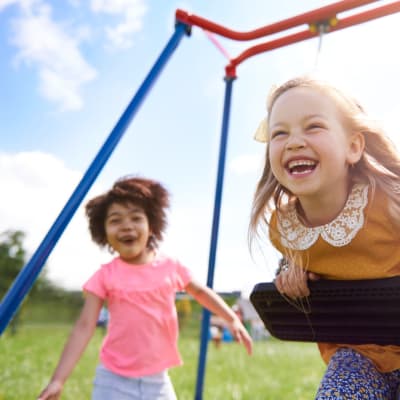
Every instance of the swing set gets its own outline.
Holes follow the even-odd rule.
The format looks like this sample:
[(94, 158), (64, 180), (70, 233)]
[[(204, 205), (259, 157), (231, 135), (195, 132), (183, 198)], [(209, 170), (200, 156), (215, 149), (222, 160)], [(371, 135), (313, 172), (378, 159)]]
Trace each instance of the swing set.
[[(395, 1), (374, 7), (340, 18), (340, 13), (349, 12), (372, 3), (379, 3), (379, 0), (343, 0), (251, 31), (238, 32), (206, 19), (186, 12), (180, 9), (176, 10), (175, 16), (176, 20), (174, 32), (148, 74), (100, 149), (48, 232), (30, 259), (20, 272), (0, 303), (0, 336), (4, 331), (33, 285), (51, 252), (97, 177), (122, 137), (148, 93), (185, 35), (189, 37), (193, 26), (202, 28), (218, 48), (230, 59), (225, 68), (225, 92), (215, 192), (207, 277), (207, 285), (213, 288), (213, 283), (218, 235), (227, 143), (233, 83), (237, 76), (237, 68), (250, 57), (299, 42), (318, 37), (320, 46), (323, 35), (396, 13), (400, 11), (400, 0)], [(195, 394), (195, 400), (202, 400), (210, 320), (210, 313), (203, 309), (200, 346)], [(263, 38), (275, 34), (282, 34), (282, 36), (248, 48), (234, 58), (230, 58), (216, 40), (214, 34), (237, 41), (248, 41)], [(261, 304), (263, 308), (257, 308), (267, 325), (268, 318), (264, 318), (270, 311), (270, 306), (274, 309), (274, 303), (269, 301), (270, 291), (274, 297), (277, 289), (261, 284), (255, 288), (256, 294), (252, 294), (252, 300), (255, 305)], [(367, 298), (379, 289), (379, 284), (377, 289), (372, 288)], [(294, 33), (284, 33), (290, 29), (299, 29)], [(316, 338), (307, 336), (304, 340), (315, 340)], [(353, 291), (350, 297), (355, 296)], [(272, 328), (274, 332), (275, 322)]]

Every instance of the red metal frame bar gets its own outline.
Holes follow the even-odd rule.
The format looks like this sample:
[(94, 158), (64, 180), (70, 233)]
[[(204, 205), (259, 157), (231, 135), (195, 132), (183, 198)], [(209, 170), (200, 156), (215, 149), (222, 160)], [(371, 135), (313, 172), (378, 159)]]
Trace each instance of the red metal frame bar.
[[(306, 40), (310, 38), (318, 36), (320, 32), (313, 32), (310, 30), (306, 30), (261, 44), (249, 48), (243, 52), (237, 57), (231, 60), (226, 69), (227, 76), (236, 76), (236, 67), (245, 60), (255, 55), (282, 47), (287, 45)], [(396, 1), (395, 3), (390, 4), (363, 12), (337, 21), (336, 25), (330, 27), (328, 32), (332, 32), (347, 28), (359, 24), (398, 12), (400, 12), (400, 1)]]
[[(209, 31), (231, 39), (243, 41), (256, 39), (305, 24), (309, 24), (309, 28), (313, 24), (320, 24), (333, 18), (338, 13), (375, 2), (380, 0), (343, 0), (321, 8), (251, 31), (245, 32), (240, 32), (231, 30), (223, 26), (195, 15), (190, 15), (186, 12), (180, 9), (176, 10), (176, 19), (181, 22), (190, 25), (194, 25)], [(254, 46), (247, 49), (238, 56), (230, 61), (226, 68), (227, 77), (236, 78), (236, 67), (245, 60), (255, 55), (318, 36), (320, 32), (310, 29), (302, 31), (260, 44)], [(329, 26), (328, 32), (332, 32), (388, 15), (398, 12), (400, 12), (400, 0), (393, 3), (382, 6), (359, 13), (345, 18), (341, 20), (337, 19), (335, 26)]]
[(265, 26), (255, 30), (246, 32), (241, 32), (235, 31), (193, 14), (189, 14), (185, 11), (180, 9), (176, 9), (176, 20), (191, 26), (197, 26), (206, 30), (231, 39), (241, 41), (253, 40), (290, 29), (302, 25), (328, 19), (338, 13), (350, 10), (354, 8), (369, 4), (380, 0), (343, 0), (315, 10)]

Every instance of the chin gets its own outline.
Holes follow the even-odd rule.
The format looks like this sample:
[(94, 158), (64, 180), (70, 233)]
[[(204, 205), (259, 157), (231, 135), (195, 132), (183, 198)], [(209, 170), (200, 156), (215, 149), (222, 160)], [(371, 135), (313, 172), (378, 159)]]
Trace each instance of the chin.
[(321, 196), (321, 191), (316, 188), (307, 187), (299, 188), (300, 187), (295, 188), (291, 188), (289, 187), (290, 192), (295, 196), (300, 199), (302, 198), (319, 197)]

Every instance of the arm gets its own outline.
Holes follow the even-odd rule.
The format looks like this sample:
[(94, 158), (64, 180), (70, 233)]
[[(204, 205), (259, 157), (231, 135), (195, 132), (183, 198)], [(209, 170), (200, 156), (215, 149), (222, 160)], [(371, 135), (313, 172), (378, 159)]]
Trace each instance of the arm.
[(38, 400), (54, 400), (59, 399), (65, 382), (78, 362), (95, 330), (99, 313), (103, 303), (103, 300), (91, 293), (87, 293), (84, 305), (79, 318), (76, 323), (68, 339), (61, 356), (59, 362), (47, 387), (41, 393)]
[(191, 281), (185, 288), (186, 292), (192, 296), (196, 301), (213, 313), (224, 319), (229, 325), (229, 327), (234, 337), (238, 342), (243, 344), (250, 355), (252, 352), (252, 340), (246, 329), (241, 322), (238, 317), (219, 295), (207, 286), (201, 285), (193, 281)]

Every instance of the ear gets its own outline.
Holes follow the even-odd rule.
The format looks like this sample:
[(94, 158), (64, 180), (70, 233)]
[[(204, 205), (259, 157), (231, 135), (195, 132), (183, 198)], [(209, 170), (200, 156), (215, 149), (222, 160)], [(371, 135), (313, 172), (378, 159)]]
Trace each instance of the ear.
[(360, 132), (355, 132), (351, 137), (349, 143), (349, 145), (347, 157), (347, 162), (351, 165), (355, 164), (360, 160), (365, 148), (365, 140), (364, 135)]

